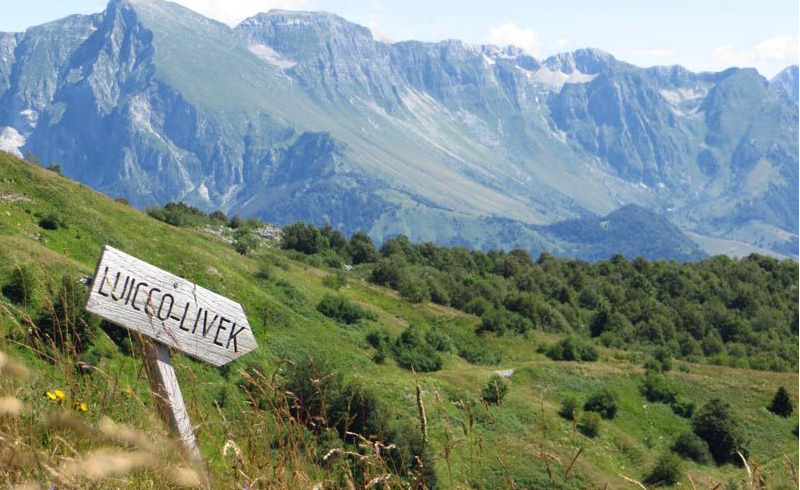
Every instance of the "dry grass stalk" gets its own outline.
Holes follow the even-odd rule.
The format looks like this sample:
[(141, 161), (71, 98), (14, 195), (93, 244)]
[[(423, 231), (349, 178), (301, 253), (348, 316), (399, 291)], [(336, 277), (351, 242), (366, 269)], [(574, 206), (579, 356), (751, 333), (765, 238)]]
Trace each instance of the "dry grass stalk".
[(14, 359), (0, 350), (0, 376), (25, 379), (28, 379), (30, 375), (28, 368), (18, 361)]
[(5, 415), (14, 417), (19, 416), (22, 412), (24, 408), (24, 404), (14, 396), (7, 396), (3, 397), (0, 397), (0, 415)]
[(142, 451), (122, 451), (110, 448), (96, 450), (80, 459), (65, 462), (58, 470), (59, 476), (71, 480), (78, 478), (84, 478), (91, 481), (96, 481), (113, 476), (123, 475), (139, 469), (155, 467), (159, 461), (157, 457), (151, 453)]
[(647, 488), (640, 482), (634, 479), (625, 476), (621, 474), (619, 476), (628, 482), (633, 484), (637, 486), (643, 490), (647, 490)]

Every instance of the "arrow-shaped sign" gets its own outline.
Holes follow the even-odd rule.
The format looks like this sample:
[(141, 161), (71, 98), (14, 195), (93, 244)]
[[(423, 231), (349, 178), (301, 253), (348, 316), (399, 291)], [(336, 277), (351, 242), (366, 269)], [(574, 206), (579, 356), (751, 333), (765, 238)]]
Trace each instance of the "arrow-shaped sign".
[(249, 352), (258, 346), (243, 310), (240, 304), (113, 248), (105, 245), (99, 261), (86, 304), (86, 310), (119, 325), (147, 336), (158, 342), (219, 367)]
[(151, 338), (154, 342), (143, 342), (142, 347), (152, 391), (163, 415), (194, 456), (199, 457), (192, 428), (172, 364), (168, 346), (216, 366), (221, 366), (255, 349), (257, 344), (244, 312), (240, 304), (113, 248), (104, 246), (85, 306), (86, 310), (116, 324)]

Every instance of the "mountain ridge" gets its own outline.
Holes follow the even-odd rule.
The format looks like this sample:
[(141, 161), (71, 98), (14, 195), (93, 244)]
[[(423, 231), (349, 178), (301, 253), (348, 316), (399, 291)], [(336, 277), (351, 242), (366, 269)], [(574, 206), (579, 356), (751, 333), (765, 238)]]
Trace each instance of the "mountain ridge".
[[(158, 0), (114, 0), (103, 13), (69, 18), (74, 28), (70, 38), (33, 28), (21, 34), (0, 36), (0, 51), (14, 54), (0, 58), (0, 147), (34, 152), (44, 161), (60, 162), (66, 174), (140, 206), (174, 200), (258, 216), (282, 224), (298, 219), (331, 223), (349, 233), (362, 228), (378, 240), (402, 232), (421, 239), (426, 233), (413, 225), (427, 221), (432, 228), (452, 219), (465, 225), (474, 218), (510, 218), (518, 230), (589, 216), (603, 216), (628, 203), (668, 215), (682, 230), (719, 239), (734, 239), (796, 257), (797, 211), (784, 203), (796, 193), (796, 97), (790, 93), (792, 70), (771, 80), (736, 68), (717, 73), (693, 73), (679, 66), (638, 68), (597, 49), (586, 49), (538, 60), (515, 47), (472, 46), (460, 41), (387, 43), (374, 40), (370, 31), (336, 15), (275, 10), (254, 16), (231, 28), (175, 4)], [(464, 242), (456, 228), (439, 238), (444, 244)], [(44, 54), (18, 48), (26, 43), (49, 46)], [(423, 220), (390, 223), (389, 216), (416, 216)], [(752, 109), (735, 112), (741, 101)]]

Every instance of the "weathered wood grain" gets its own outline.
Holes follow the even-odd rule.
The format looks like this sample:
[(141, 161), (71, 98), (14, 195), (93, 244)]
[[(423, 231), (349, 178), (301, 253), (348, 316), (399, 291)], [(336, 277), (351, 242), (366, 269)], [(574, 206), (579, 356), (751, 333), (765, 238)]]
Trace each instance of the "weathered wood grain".
[(176, 375), (172, 364), (168, 346), (147, 339), (143, 339), (140, 343), (152, 392), (163, 418), (168, 422), (171, 428), (181, 439), (191, 455), (196, 459), (200, 457), (189, 416), (184, 403)]
[(97, 266), (94, 279), (85, 306), (86, 310), (119, 325), (140, 333), (186, 354), (217, 366), (222, 365), (255, 349), (257, 344), (245, 314), (240, 304), (113, 248), (105, 245)]

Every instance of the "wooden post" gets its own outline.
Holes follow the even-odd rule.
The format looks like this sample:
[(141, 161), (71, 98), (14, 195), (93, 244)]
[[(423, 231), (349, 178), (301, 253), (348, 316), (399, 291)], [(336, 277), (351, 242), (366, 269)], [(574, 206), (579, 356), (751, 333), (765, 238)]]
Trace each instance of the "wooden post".
[(181, 439), (193, 457), (200, 457), (192, 427), (171, 361), (169, 348), (173, 348), (195, 358), (220, 367), (258, 347), (241, 304), (106, 245), (100, 256), (85, 304), (86, 310), (120, 326), (135, 332), (142, 352), (152, 392), (161, 413), (171, 428)]
[(191, 457), (199, 460), (200, 456), (193, 430), (172, 363), (169, 348), (163, 344), (142, 338), (139, 340), (152, 393), (161, 414), (175, 434), (179, 436), (187, 449)]

